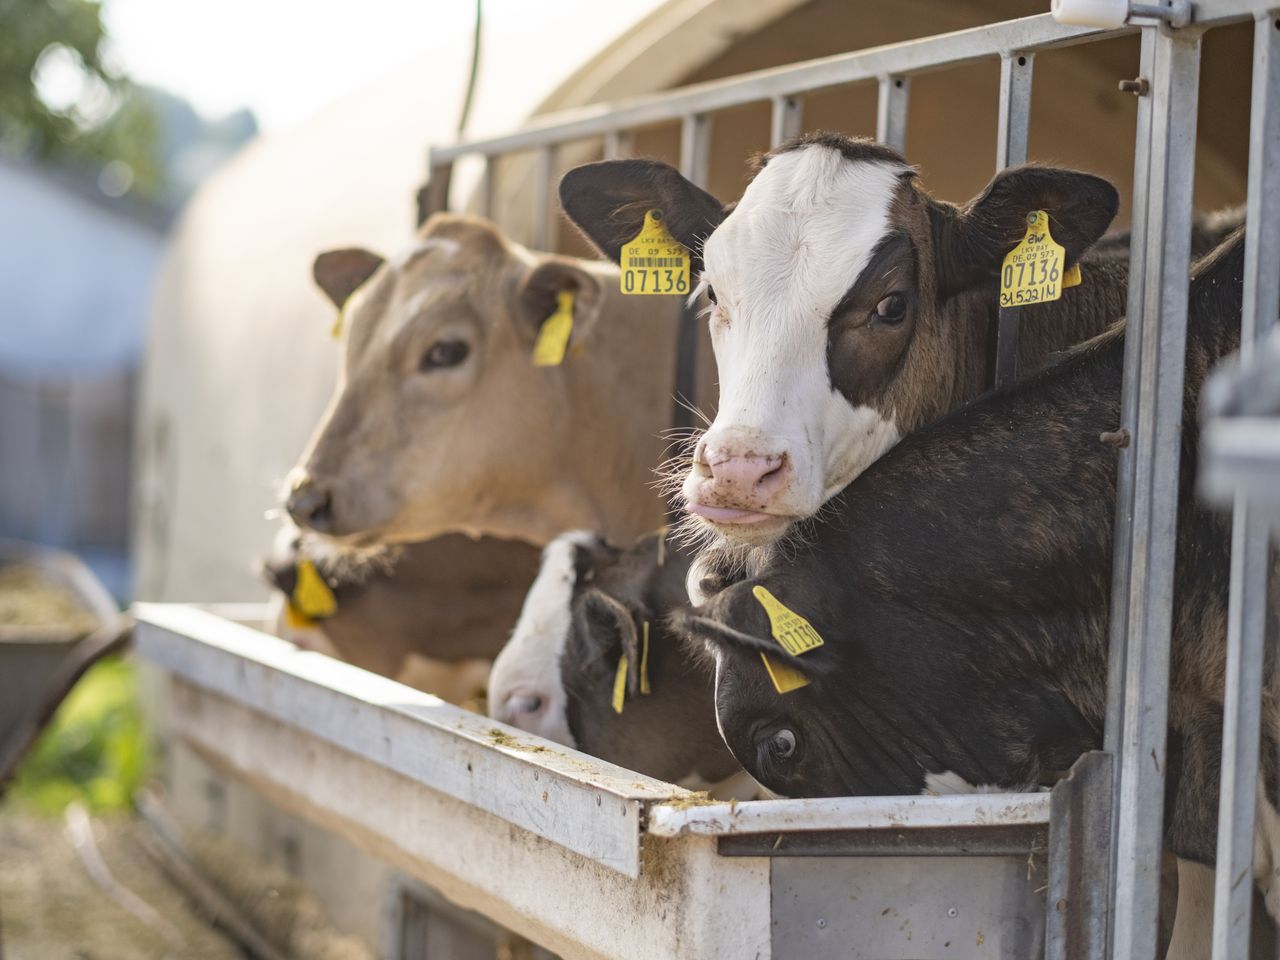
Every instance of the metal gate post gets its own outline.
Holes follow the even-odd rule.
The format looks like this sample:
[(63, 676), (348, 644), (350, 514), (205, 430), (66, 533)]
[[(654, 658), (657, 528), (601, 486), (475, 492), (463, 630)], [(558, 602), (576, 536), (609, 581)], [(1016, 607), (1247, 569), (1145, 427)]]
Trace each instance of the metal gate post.
[[(694, 418), (688, 406), (697, 404), (698, 328), (697, 308), (687, 297), (683, 305), (678, 329), (674, 397), (671, 420), (672, 427), (677, 430), (685, 430), (692, 426)], [(685, 116), (682, 122), (680, 148), (680, 169), (682, 174), (696, 185), (705, 189), (709, 176), (711, 128), (711, 117), (699, 114)], [(699, 278), (691, 276), (691, 283), (696, 286)]]
[[(1001, 60), (999, 116), (996, 165), (997, 171), (1026, 162), (1034, 54), (1010, 52), (1002, 55)], [(1012, 383), (1017, 377), (1018, 336), (1021, 312), (1021, 307), (1000, 307), (995, 340), (994, 386), (998, 388)]]
[(1127, 546), (1129, 591), (1112, 597), (1112, 618), (1126, 624), (1128, 642), (1124, 651), (1124, 706), (1119, 742), (1112, 889), (1112, 960), (1153, 960), (1157, 947), (1157, 923), (1163, 831), (1163, 811), (1173, 578), (1175, 555), (1191, 222), (1201, 30), (1159, 27), (1156, 39), (1151, 84), (1151, 118), (1141, 310), (1128, 316), (1129, 329), (1141, 326), (1141, 342), (1126, 345), (1139, 350), (1134, 418), (1121, 424), (1131, 434), (1134, 456), (1131, 495), (1132, 528)]
[(775, 148), (782, 143), (799, 135), (802, 131), (803, 103), (798, 97), (782, 96), (771, 99), (770, 148)]
[(553, 199), (552, 182), (557, 151), (555, 146), (545, 146), (538, 149), (536, 157), (532, 195), (534, 207), (530, 239), (530, 245), (534, 250), (551, 251), (551, 228), (553, 221), (552, 203)]
[(884, 76), (878, 80), (878, 90), (876, 140), (894, 148), (905, 154), (907, 129), (907, 120), (910, 86), (910, 78), (905, 76)]
[[(1251, 928), (1253, 839), (1259, 756), (1262, 678), (1266, 635), (1269, 547), (1268, 526), (1249, 505), (1245, 496), (1237, 493), (1234, 501), (1230, 593), (1228, 615), (1226, 683), (1213, 932), (1213, 960), (1231, 960), (1248, 955)], [(1260, 339), (1274, 326), (1280, 307), (1280, 162), (1280, 30), (1274, 14), (1267, 13), (1255, 20), (1255, 32), (1241, 346), (1241, 361), (1249, 362)]]

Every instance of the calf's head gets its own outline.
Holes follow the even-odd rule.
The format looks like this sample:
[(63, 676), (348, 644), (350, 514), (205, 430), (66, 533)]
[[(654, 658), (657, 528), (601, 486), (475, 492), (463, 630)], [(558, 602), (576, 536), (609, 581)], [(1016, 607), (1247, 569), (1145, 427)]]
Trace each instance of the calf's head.
[[(497, 659), (489, 682), (490, 713), (497, 719), (653, 777), (692, 786), (711, 786), (740, 772), (717, 733), (709, 674), (690, 656), (667, 622), (667, 613), (684, 602), (684, 581), (690, 557), (657, 535), (644, 538), (625, 551), (611, 546), (590, 533), (576, 532), (560, 536), (545, 549), (544, 562), (509, 643)], [(626, 658), (621, 702), (615, 696), (621, 658)]]
[(607, 161), (576, 168), (564, 176), (559, 193), (566, 213), (604, 254), (617, 261), (621, 247), (639, 232), (646, 209), (660, 208), (673, 235), (690, 249), (705, 299), (721, 392), (716, 418), (697, 443), (682, 491), (688, 509), (713, 530), (754, 544), (774, 541), (795, 519), (808, 517), (906, 433), (958, 404), (965, 367), (983, 361), (966, 347), (964, 326), (986, 321), (993, 307), (1002, 259), (1025, 234), (1029, 211), (1047, 210), (1055, 240), (1064, 246), (1068, 266), (1103, 232), (1115, 213), (1118, 195), (1108, 182), (1084, 173), (1028, 166), (1000, 172), (981, 195), (961, 208), (928, 196), (903, 158), (887, 146), (834, 134), (813, 134), (784, 145), (764, 157), (739, 202), (729, 209), (665, 164), (648, 160)]
[(317, 257), (314, 272), (317, 283), (343, 314), (340, 373), (333, 400), (290, 479), (285, 507), (299, 525), (351, 543), (421, 539), (463, 526), (455, 522), (463, 505), (472, 528), (499, 534), (520, 526), (531, 508), (527, 491), (551, 486), (565, 435), (546, 426), (565, 421), (569, 404), (561, 367), (534, 367), (529, 359), (542, 323), (554, 312), (560, 291), (575, 294), (573, 345), (588, 337), (602, 307), (603, 271), (579, 260), (531, 252), (506, 239), (484, 220), (440, 213), (426, 222), (413, 245), (390, 261), (363, 250), (330, 251)]

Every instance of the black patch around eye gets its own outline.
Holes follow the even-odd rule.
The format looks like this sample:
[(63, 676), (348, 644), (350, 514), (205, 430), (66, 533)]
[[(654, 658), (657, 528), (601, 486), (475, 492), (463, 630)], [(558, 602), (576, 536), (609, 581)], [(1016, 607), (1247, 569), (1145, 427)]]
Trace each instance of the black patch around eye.
[[(864, 268), (831, 312), (832, 320), (874, 296), (879, 296), (883, 291), (882, 285), (897, 261), (909, 255), (913, 263), (915, 256), (914, 244), (906, 233), (896, 232), (885, 236), (876, 247)], [(903, 276), (898, 282), (906, 280)]]

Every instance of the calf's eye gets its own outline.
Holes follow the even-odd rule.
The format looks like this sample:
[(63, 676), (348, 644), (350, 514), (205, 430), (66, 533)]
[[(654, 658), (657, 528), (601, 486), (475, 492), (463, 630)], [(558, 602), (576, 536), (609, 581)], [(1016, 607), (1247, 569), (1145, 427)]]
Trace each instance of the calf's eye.
[(874, 319), (879, 322), (890, 325), (896, 325), (901, 323), (905, 317), (907, 306), (907, 298), (900, 293), (895, 292), (890, 294), (877, 303), (874, 314)]
[(436, 341), (423, 355), (419, 364), (419, 371), (427, 372), (454, 367), (462, 363), (469, 354), (469, 346), (465, 341), (453, 339)]
[(778, 730), (771, 735), (767, 742), (767, 747), (772, 757), (776, 760), (784, 760), (792, 756), (796, 749), (796, 736), (791, 730), (784, 728)]

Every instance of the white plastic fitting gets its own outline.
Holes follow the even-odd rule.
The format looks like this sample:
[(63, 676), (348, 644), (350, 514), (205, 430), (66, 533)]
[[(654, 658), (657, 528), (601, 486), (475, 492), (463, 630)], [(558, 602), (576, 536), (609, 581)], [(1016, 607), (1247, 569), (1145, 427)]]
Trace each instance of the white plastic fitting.
[(1065, 25), (1104, 28), (1116, 28), (1125, 24), (1130, 12), (1129, 0), (1051, 0), (1051, 12), (1056, 22)]

